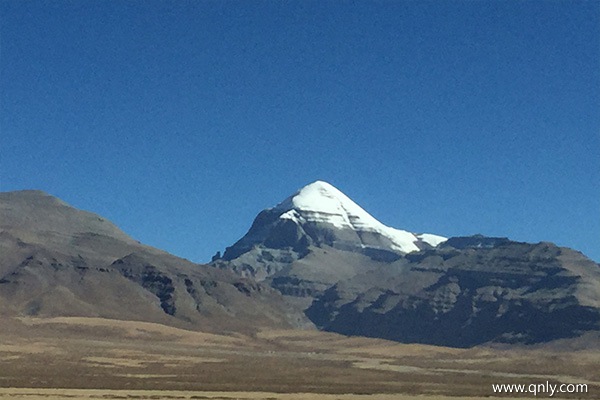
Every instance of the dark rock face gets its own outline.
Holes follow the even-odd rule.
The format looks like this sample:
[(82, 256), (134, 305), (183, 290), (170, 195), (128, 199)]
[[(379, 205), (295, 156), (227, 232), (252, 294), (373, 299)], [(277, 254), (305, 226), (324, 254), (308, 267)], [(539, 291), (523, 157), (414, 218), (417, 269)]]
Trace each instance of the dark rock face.
[(446, 247), (450, 247), (458, 249), (475, 248), (492, 248), (497, 247), (501, 245), (510, 243), (510, 239), (506, 238), (490, 237), (486, 237), (482, 235), (472, 235), (474, 236), (460, 237), (456, 237), (450, 238), (445, 242), (438, 246), (442, 248)]
[(459, 347), (468, 347), (491, 341), (504, 342), (534, 343), (577, 336), (585, 331), (600, 330), (600, 294), (597, 287), (600, 282), (600, 267), (576, 252), (546, 243), (535, 245), (502, 240), (475, 238), (469, 242), (465, 237), (447, 241), (456, 244), (460, 249), (446, 245), (437, 249), (406, 255), (403, 266), (405, 278), (415, 284), (407, 286), (403, 280), (381, 281), (374, 287), (361, 285), (359, 276), (331, 287), (307, 309), (306, 314), (321, 329), (345, 334), (384, 338), (404, 342), (414, 342)]
[[(232, 246), (227, 248), (223, 256), (223, 261), (232, 261), (249, 252), (259, 249), (259, 253), (272, 250), (288, 250), (296, 253), (296, 258), (301, 258), (307, 254), (310, 246), (319, 247), (327, 246), (341, 250), (361, 253), (379, 260), (392, 261), (399, 258), (402, 253), (391, 249), (391, 243), (384, 237), (373, 232), (357, 232), (347, 228), (338, 228), (326, 223), (305, 222), (301, 224), (289, 219), (280, 219), (281, 211), (265, 210), (258, 215), (247, 234)], [(432, 247), (423, 243), (424, 248)]]
[(276, 276), (270, 280), (271, 286), (284, 295), (296, 297), (315, 297), (328, 288), (328, 284), (322, 284), (292, 276)]
[[(364, 255), (375, 261), (390, 262), (397, 260), (401, 257), (402, 253), (392, 250), (385, 238), (374, 233), (358, 233), (350, 229), (340, 228), (324, 223), (305, 222), (301, 224), (289, 219), (280, 219), (281, 211), (269, 209), (261, 212), (256, 218), (247, 234), (232, 246), (227, 248), (222, 258), (213, 260), (212, 265), (226, 269), (230, 269), (243, 276), (262, 281), (274, 276), (296, 261), (302, 259), (315, 248), (330, 248), (347, 252), (352, 252)], [(287, 286), (286, 293), (293, 291)], [(306, 294), (306, 289), (298, 291)], [(423, 244), (427, 249), (432, 246)], [(274, 285), (279, 289), (282, 285)]]
[(248, 233), (231, 247), (227, 247), (223, 255), (223, 260), (230, 261), (251, 250), (257, 242), (264, 240), (264, 238), (269, 236), (269, 232), (272, 226), (278, 219), (279, 215), (269, 210), (264, 210), (256, 217)]
[[(143, 265), (136, 265), (132, 258), (138, 258), (133, 256), (129, 256), (124, 259), (119, 259), (113, 263), (121, 273), (125, 277), (135, 282), (156, 296), (160, 302), (160, 306), (165, 313), (172, 316), (176, 314), (176, 309), (174, 296), (175, 288), (173, 284), (173, 280), (168, 276), (160, 271), (156, 266), (141, 262)], [(192, 282), (186, 278), (186, 281)]]

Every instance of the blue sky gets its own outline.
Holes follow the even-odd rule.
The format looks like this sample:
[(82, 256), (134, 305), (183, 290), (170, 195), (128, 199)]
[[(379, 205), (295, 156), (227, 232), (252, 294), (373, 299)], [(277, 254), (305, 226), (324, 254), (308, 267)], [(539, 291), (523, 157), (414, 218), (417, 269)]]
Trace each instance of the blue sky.
[(273, 205), (317, 178), (332, 183), (381, 221), (396, 228), (453, 236), (479, 233), (530, 242), (549, 241), (575, 248), (600, 262), (600, 1), (141, 1), (111, 0), (64, 1), (0, 0), (0, 190), (43, 189), (73, 205), (106, 216), (136, 239), (195, 261), (205, 261), (244, 234), (259, 211)]

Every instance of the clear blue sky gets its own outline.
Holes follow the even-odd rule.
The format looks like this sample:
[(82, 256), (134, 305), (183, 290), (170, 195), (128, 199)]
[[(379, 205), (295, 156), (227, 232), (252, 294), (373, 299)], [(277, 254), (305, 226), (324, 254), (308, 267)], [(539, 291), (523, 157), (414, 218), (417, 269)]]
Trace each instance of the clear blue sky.
[(110, 219), (136, 239), (195, 261), (205, 261), (244, 234), (259, 210), (273, 205), (300, 187), (318, 179), (329, 181), (383, 222), (394, 227), (449, 236), (481, 233), (532, 242), (549, 241), (572, 247), (600, 261), (600, 1), (258, 1), (0, 0), (0, 190), (42, 189), (79, 208), (94, 211)]

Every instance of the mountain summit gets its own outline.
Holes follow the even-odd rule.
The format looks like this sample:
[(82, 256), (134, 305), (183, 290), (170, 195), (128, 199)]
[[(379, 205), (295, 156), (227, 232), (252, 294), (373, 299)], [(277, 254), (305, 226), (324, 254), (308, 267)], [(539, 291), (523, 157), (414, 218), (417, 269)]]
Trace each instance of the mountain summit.
[(263, 247), (281, 250), (289, 248), (301, 254), (311, 245), (319, 247), (326, 245), (342, 250), (352, 251), (365, 254), (391, 257), (424, 249), (434, 247), (446, 240), (443, 236), (428, 234), (417, 234), (389, 227), (377, 220), (334, 186), (324, 181), (316, 181), (304, 187), (274, 207), (262, 211), (256, 218), (248, 233), (234, 245), (226, 250), (223, 259), (232, 260), (257, 247)]
[(304, 187), (274, 208), (284, 212), (278, 218), (283, 219), (289, 219), (299, 224), (314, 223), (330, 224), (339, 229), (350, 229), (357, 233), (361, 242), (365, 246), (369, 246), (369, 234), (378, 235), (389, 241), (389, 248), (405, 253), (420, 250), (424, 244), (435, 246), (447, 239), (438, 235), (424, 234), (418, 235), (386, 226), (372, 216), (334, 186), (324, 181), (317, 181)]

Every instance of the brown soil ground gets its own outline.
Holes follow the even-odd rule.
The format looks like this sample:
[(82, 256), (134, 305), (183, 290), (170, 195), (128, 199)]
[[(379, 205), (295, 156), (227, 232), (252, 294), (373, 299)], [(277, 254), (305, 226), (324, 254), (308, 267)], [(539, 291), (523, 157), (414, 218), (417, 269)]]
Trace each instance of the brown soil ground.
[[(69, 399), (302, 399), (379, 400), (415, 398), (433, 400), (451, 397), (468, 398), (483, 398), (494, 396), (491, 385), (505, 383), (586, 383), (589, 391), (585, 394), (556, 396), (552, 398), (600, 398), (600, 351), (591, 349), (566, 351), (559, 348), (539, 347), (455, 349), (431, 346), (400, 344), (376, 339), (354, 338), (314, 331), (264, 331), (254, 335), (216, 334), (188, 331), (156, 324), (91, 318), (36, 318), (0, 319), (0, 399), (46, 400)], [(536, 397), (550, 397), (541, 393)]]

